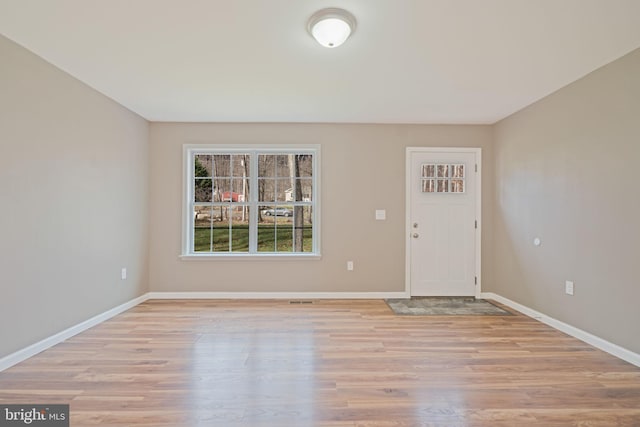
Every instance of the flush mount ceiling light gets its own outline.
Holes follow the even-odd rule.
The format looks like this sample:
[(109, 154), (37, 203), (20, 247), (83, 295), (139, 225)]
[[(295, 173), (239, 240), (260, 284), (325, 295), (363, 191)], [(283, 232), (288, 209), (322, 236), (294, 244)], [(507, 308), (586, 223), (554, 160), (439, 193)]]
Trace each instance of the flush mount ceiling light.
[(328, 48), (334, 48), (339, 46), (344, 43), (355, 29), (356, 23), (355, 17), (345, 10), (337, 8), (327, 8), (314, 13), (311, 17), (308, 24), (308, 31), (316, 40), (321, 45)]

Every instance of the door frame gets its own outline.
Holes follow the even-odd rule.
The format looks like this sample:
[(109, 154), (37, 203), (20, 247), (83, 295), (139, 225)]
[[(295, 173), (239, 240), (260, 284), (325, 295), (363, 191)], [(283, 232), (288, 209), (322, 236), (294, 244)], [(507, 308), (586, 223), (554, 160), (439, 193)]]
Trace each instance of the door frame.
[(411, 176), (411, 157), (413, 153), (441, 153), (445, 152), (458, 153), (473, 153), (476, 157), (477, 172), (476, 181), (476, 198), (475, 215), (477, 219), (477, 224), (475, 244), (475, 274), (476, 280), (475, 297), (479, 298), (482, 291), (481, 269), (482, 223), (481, 219), (482, 195), (481, 191), (482, 185), (482, 149), (478, 147), (406, 147), (405, 174), (406, 178), (405, 183), (405, 292), (407, 297), (411, 297), (411, 236), (412, 232), (411, 223), (411, 213), (412, 209), (411, 200), (412, 177)]

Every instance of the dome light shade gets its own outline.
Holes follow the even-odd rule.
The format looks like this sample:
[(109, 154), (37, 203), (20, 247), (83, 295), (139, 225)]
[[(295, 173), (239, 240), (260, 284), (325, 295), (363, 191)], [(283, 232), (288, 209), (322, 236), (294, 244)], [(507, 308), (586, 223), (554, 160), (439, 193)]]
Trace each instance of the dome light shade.
[(309, 20), (308, 29), (310, 33), (316, 40), (321, 45), (328, 48), (334, 48), (343, 44), (355, 29), (356, 22), (354, 17), (348, 12), (342, 9), (332, 8), (317, 11)]

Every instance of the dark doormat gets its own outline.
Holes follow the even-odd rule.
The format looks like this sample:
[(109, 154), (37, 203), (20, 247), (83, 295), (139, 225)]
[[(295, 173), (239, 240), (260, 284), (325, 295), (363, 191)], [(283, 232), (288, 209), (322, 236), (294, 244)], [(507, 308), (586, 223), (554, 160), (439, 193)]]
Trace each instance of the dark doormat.
[(486, 300), (469, 297), (414, 297), (409, 299), (387, 299), (385, 301), (395, 314), (402, 315), (476, 315), (497, 316), (514, 315)]

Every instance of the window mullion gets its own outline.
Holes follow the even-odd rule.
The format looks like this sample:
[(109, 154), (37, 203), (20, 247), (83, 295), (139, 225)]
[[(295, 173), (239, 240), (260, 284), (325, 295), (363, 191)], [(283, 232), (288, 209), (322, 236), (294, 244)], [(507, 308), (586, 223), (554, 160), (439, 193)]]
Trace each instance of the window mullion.
[(189, 253), (193, 253), (195, 250), (194, 244), (195, 240), (195, 200), (194, 196), (195, 186), (195, 174), (193, 168), (195, 153), (189, 152), (186, 168), (187, 170), (187, 200), (188, 210), (186, 216), (186, 220), (188, 224), (186, 247), (185, 250)]
[(256, 151), (250, 151), (250, 175), (249, 179), (250, 187), (250, 191), (249, 234), (249, 253), (257, 253), (258, 217), (258, 155)]

